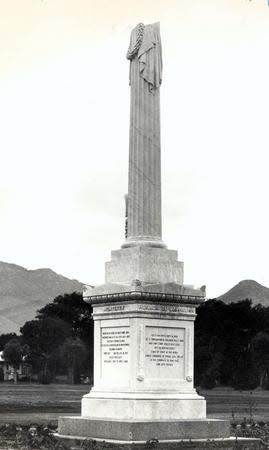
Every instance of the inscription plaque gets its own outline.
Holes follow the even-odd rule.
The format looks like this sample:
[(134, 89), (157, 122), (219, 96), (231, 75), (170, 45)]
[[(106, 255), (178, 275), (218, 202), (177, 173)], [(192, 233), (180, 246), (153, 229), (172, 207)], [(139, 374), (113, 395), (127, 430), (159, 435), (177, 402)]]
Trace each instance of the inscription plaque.
[(129, 355), (130, 335), (129, 330), (125, 327), (116, 327), (114, 328), (102, 328), (102, 359), (103, 363), (110, 364), (123, 364), (129, 362)]
[(130, 336), (129, 327), (121, 326), (123, 327), (103, 327), (101, 330), (101, 367), (102, 377), (109, 377), (112, 382), (114, 377), (118, 381), (125, 376), (126, 370), (128, 373), (129, 363), (129, 358)]
[(147, 326), (145, 332), (145, 372), (147, 377), (152, 378), (177, 378), (184, 379), (184, 358), (185, 336), (185, 330), (181, 328), (159, 327), (155, 327)]

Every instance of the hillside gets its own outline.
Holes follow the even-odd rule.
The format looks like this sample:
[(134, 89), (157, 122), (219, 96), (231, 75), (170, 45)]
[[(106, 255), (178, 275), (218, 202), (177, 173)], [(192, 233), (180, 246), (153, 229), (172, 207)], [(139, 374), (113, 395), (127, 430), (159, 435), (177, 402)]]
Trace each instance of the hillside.
[(20, 328), (26, 321), (34, 319), (37, 310), (53, 300), (56, 296), (67, 293), (78, 292), (82, 292), (84, 285), (76, 280), (71, 280), (48, 269), (28, 270), (18, 265), (0, 262), (0, 333), (17, 332), (18, 334)]
[(218, 297), (217, 299), (222, 301), (227, 304), (232, 302), (236, 302), (247, 299), (251, 299), (253, 305), (261, 304), (267, 307), (269, 306), (269, 288), (262, 285), (253, 280), (243, 280), (236, 285), (226, 293)]

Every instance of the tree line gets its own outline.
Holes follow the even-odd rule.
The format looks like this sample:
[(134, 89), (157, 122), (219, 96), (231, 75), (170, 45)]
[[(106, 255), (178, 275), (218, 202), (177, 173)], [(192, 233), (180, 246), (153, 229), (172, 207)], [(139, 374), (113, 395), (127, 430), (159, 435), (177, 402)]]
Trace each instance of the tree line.
[[(233, 387), (237, 389), (253, 389), (259, 386), (265, 389), (269, 388), (269, 308), (258, 305), (253, 307), (250, 300), (227, 304), (217, 300), (209, 300), (197, 308), (197, 315), (195, 325), (195, 385), (207, 388), (212, 388), (219, 385)], [(54, 380), (57, 375), (68, 374), (70, 382), (75, 383), (79, 382), (82, 374), (92, 380), (93, 372), (93, 331), (92, 306), (84, 302), (81, 294), (74, 293), (56, 297), (54, 301), (39, 310), (35, 319), (27, 322), (21, 329), (21, 335), (11, 334), (0, 335), (0, 350), (4, 350), (4, 358), (12, 364), (14, 368), (18, 368), (20, 362), (24, 360), (31, 364), (33, 373), (37, 375), (40, 382), (49, 382)]]
[(197, 310), (197, 316), (195, 324), (195, 385), (207, 388), (212, 388), (219, 385), (232, 387), (236, 389), (254, 389), (259, 386), (265, 389), (269, 389), (269, 308), (260, 305), (252, 306), (251, 299), (235, 303), (227, 304), (217, 300), (210, 300), (201, 305)]
[(92, 307), (88, 303), (84, 302), (81, 294), (76, 293), (56, 297), (55, 300), (39, 310), (35, 319), (26, 322), (20, 330), (21, 335), (11, 334), (4, 334), (0, 336), (0, 348), (4, 353), (4, 359), (14, 367), (15, 374), (22, 360), (32, 365), (32, 371), (41, 383), (48, 383), (55, 380), (56, 375), (68, 375), (70, 382), (75, 383), (79, 382), (81, 374), (90, 379), (93, 371), (93, 332)]

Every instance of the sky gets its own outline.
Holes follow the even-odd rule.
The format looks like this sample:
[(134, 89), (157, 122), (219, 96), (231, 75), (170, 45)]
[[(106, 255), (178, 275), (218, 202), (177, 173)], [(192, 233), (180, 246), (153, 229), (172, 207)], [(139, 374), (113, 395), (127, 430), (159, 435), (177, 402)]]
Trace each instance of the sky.
[(110, 250), (118, 249), (124, 241), (124, 195), (127, 191), (128, 161), (129, 96), (127, 51), (131, 29), (139, 22), (149, 23), (160, 21), (164, 64), (161, 104), (163, 232), (163, 239), (169, 248), (178, 250), (178, 258), (185, 263), (185, 283), (199, 287), (206, 284), (208, 298), (219, 296), (243, 279), (252, 279), (269, 287), (268, 259), (269, 255), (268, 162), (269, 143), (268, 120), (269, 90), (269, 9), (266, 0), (113, 0), (0, 0), (0, 218), (0, 260), (21, 265), (29, 269), (48, 267), (63, 275), (94, 285), (104, 283), (104, 262), (110, 260)]

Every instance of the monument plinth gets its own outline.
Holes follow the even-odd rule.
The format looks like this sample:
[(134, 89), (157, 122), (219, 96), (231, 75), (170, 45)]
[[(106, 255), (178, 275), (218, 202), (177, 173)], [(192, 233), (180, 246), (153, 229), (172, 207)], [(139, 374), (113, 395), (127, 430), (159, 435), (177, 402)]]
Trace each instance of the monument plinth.
[[(82, 399), (82, 416), (89, 416), (97, 418), (110, 418), (126, 420), (166, 420), (204, 418), (206, 415), (204, 398), (198, 396), (193, 387), (193, 324), (195, 316), (195, 307), (191, 305), (191, 300), (177, 304), (175, 295), (156, 294), (140, 291), (131, 291), (116, 295), (108, 296), (101, 295), (92, 300), (94, 307), (93, 317), (95, 322), (95, 331), (94, 340), (99, 344), (95, 346), (94, 386), (90, 393)], [(197, 304), (198, 299), (193, 299), (193, 303)]]
[(145, 441), (155, 438), (162, 440), (209, 438), (225, 438), (229, 436), (229, 425), (228, 421), (206, 420), (206, 400), (197, 394), (193, 384), (193, 364), (195, 308), (204, 301), (205, 293), (203, 289), (196, 289), (183, 285), (183, 263), (178, 261), (176, 251), (167, 249), (162, 239), (161, 193), (160, 100), (160, 88), (162, 76), (162, 56), (159, 24), (144, 25), (140, 23), (132, 32), (127, 57), (130, 61), (130, 75), (131, 97), (130, 122), (129, 173), (127, 227), (126, 240), (119, 250), (112, 251), (111, 261), (106, 263), (106, 277), (105, 284), (86, 291), (84, 298), (93, 305), (94, 333), (94, 385), (89, 394), (83, 396), (81, 417), (59, 419), (59, 434), (64, 435), (133, 442)]

